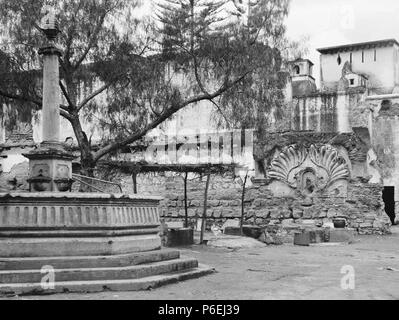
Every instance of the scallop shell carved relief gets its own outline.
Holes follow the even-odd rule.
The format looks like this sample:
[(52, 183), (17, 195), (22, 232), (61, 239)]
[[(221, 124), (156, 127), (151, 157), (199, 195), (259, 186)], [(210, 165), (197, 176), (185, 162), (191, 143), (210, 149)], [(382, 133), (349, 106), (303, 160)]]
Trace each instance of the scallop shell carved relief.
[(319, 147), (313, 145), (307, 149), (303, 147), (291, 146), (284, 149), (272, 162), (268, 173), (268, 177), (273, 180), (278, 180), (288, 185), (292, 188), (297, 189), (304, 195), (311, 195), (319, 191), (325, 190), (339, 180), (347, 180), (350, 176), (349, 166), (345, 159), (341, 157), (336, 149), (327, 145)]
[(305, 148), (299, 148), (295, 146), (291, 146), (281, 152), (279, 156), (272, 161), (271, 166), (269, 173), (270, 178), (282, 181), (294, 188), (298, 187), (297, 186), (296, 180), (293, 174), (305, 161), (307, 157), (307, 152)]
[(312, 146), (309, 153), (311, 161), (319, 168), (326, 171), (328, 178), (325, 188), (337, 181), (341, 179), (348, 179), (350, 176), (349, 168), (346, 160), (340, 157), (337, 150), (329, 146), (322, 146), (319, 150), (314, 146)]

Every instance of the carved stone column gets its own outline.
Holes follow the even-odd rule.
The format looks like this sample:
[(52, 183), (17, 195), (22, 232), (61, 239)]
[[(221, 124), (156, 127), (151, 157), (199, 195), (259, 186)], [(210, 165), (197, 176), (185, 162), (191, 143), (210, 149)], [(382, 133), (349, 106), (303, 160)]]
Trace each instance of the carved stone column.
[(24, 155), (30, 160), (30, 165), (29, 180), (31, 192), (63, 192), (71, 190), (72, 180), (72, 160), (75, 157), (65, 151), (60, 141), (60, 113), (61, 95), (59, 83), (60, 79), (59, 72), (59, 58), (62, 54), (61, 50), (55, 45), (55, 40), (59, 32), (57, 24), (54, 16), (52, 16), (43, 29), (47, 39), (47, 44), (39, 50), (39, 54), (43, 57), (43, 92), (42, 115), (43, 141), (40, 148)]

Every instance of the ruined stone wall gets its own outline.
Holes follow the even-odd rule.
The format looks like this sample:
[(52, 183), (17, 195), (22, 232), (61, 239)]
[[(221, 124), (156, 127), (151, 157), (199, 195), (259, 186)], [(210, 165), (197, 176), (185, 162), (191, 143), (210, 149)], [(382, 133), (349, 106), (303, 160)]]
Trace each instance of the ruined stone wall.
[[(370, 184), (359, 180), (349, 181), (347, 197), (316, 197), (307, 199), (295, 197), (274, 197), (266, 182), (253, 184), (247, 187), (245, 199), (245, 223), (259, 226), (278, 225), (289, 228), (297, 224), (308, 224), (321, 225), (326, 222), (331, 222), (334, 217), (345, 217), (348, 222), (348, 227), (356, 229), (360, 234), (383, 234), (388, 232), (390, 224), (388, 216), (384, 213), (384, 205), (382, 199), (383, 186), (379, 184)], [(228, 220), (241, 218), (241, 203), (242, 187), (241, 178), (237, 178), (232, 174), (212, 175), (208, 198), (207, 225), (209, 229), (214, 223), (221, 225)], [(164, 175), (152, 174), (139, 174), (138, 179), (138, 192), (149, 195), (162, 195), (165, 199), (161, 204), (161, 214), (165, 221), (184, 221), (185, 212), (184, 207), (184, 188), (182, 176), (169, 174)], [(204, 194), (206, 177), (192, 176), (188, 184), (188, 210), (190, 222), (194, 226), (203, 213)], [(126, 191), (132, 190), (131, 177), (124, 176), (122, 180)]]
[[(150, 195), (159, 195), (166, 199), (160, 203), (162, 207), (161, 212), (162, 217), (173, 220), (179, 219), (183, 219), (185, 215), (184, 202), (184, 184), (183, 175), (170, 173), (162, 174), (139, 174), (137, 177), (138, 190), (139, 194)], [(241, 197), (242, 187), (241, 178), (236, 178), (231, 173), (220, 175), (211, 175), (208, 198), (208, 216), (219, 221), (230, 219), (235, 219), (241, 217)], [(190, 174), (188, 180), (187, 188), (188, 198), (188, 211), (191, 222), (195, 224), (196, 220), (202, 216), (206, 181), (206, 177), (195, 174)], [(128, 176), (122, 176), (116, 180), (121, 180), (125, 192), (132, 192), (133, 188), (132, 182), (132, 178)]]

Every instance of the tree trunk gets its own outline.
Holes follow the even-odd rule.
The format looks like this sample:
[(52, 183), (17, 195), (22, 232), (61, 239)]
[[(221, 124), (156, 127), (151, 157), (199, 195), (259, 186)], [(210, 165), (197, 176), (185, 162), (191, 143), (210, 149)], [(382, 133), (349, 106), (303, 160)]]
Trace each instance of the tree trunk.
[(208, 195), (210, 180), (210, 174), (207, 174), (207, 178), (205, 191), (204, 200), (204, 207), (203, 212), (201, 229), (200, 244), (203, 244), (204, 240), (204, 236), (206, 227), (207, 209), (208, 203)]
[(94, 184), (93, 179), (89, 179), (94, 177), (94, 173), (95, 163), (89, 158), (90, 159), (86, 159), (82, 157), (81, 160), (81, 164), (80, 175), (84, 176), (89, 178), (81, 178), (85, 183), (81, 183), (79, 191), (82, 192), (94, 192), (94, 189), (89, 186)]
[[(81, 157), (81, 164), (80, 175), (88, 177), (94, 177), (94, 171), (96, 164), (93, 158), (93, 155), (91, 149), (90, 143), (85, 133), (82, 128), (78, 113), (73, 113), (70, 121), (72, 126), (80, 149)], [(80, 192), (93, 192), (92, 188), (82, 183), (80, 187)], [(83, 179), (85, 183), (91, 184), (94, 182), (90, 179)]]

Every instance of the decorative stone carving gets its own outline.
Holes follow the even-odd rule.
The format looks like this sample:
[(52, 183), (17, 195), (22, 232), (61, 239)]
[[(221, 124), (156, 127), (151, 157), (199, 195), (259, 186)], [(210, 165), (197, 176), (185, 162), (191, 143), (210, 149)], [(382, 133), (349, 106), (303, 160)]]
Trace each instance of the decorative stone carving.
[(71, 189), (72, 182), (72, 159), (75, 157), (62, 150), (41, 148), (40, 149), (32, 151), (28, 154), (24, 154), (30, 161), (30, 177), (28, 181), (30, 184), (30, 192), (65, 192)]
[[(286, 148), (272, 161), (268, 176), (270, 179), (280, 181), (292, 188), (299, 190), (303, 196), (311, 196), (318, 192), (325, 192), (337, 182), (341, 180), (347, 180), (350, 176), (349, 166), (345, 159), (341, 157), (336, 149), (329, 145), (325, 145), (318, 147), (313, 145), (309, 148), (299, 147), (295, 145)], [(332, 190), (339, 194), (340, 190)]]
[(296, 188), (297, 186), (296, 182), (294, 178), (293, 172), (302, 165), (305, 161), (307, 156), (307, 151), (303, 148), (299, 148), (295, 146), (289, 146), (285, 151), (280, 154), (278, 158), (273, 160), (269, 173), (269, 177), (282, 181), (286, 183), (291, 187)]
[(321, 169), (326, 171), (327, 175), (327, 180), (325, 181), (325, 185), (322, 185), (322, 190), (337, 181), (341, 179), (348, 179), (350, 175), (348, 164), (347, 165), (346, 160), (339, 156), (338, 151), (330, 146), (322, 146), (319, 150), (313, 145), (310, 149), (309, 153), (310, 159), (315, 165)]

